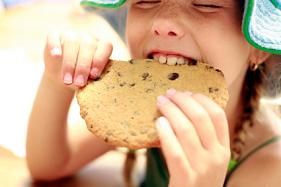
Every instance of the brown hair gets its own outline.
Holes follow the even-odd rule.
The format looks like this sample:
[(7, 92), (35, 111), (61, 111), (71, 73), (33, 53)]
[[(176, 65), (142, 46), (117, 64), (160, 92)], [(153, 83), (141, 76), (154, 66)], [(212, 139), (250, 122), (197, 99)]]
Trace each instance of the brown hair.
[(255, 115), (258, 110), (260, 102), (259, 103), (262, 93), (262, 84), (264, 79), (265, 73), (265, 63), (261, 63), (263, 64), (259, 65), (258, 69), (254, 71), (250, 69), (250, 66), (247, 70), (242, 90), (242, 95), (243, 111), (239, 121), (238, 122), (235, 127), (235, 130), (234, 145), (232, 149), (232, 158), (236, 160), (240, 158), (243, 147), (245, 143), (243, 137), (241, 137), (241, 133), (244, 133), (245, 127), (247, 124), (247, 127), (252, 127), (254, 124), (254, 119)]
[(125, 184), (126, 187), (135, 187), (135, 184), (133, 183), (132, 176), (134, 167), (136, 160), (136, 154), (134, 150), (129, 150), (127, 153), (124, 165), (123, 172), (123, 176)]

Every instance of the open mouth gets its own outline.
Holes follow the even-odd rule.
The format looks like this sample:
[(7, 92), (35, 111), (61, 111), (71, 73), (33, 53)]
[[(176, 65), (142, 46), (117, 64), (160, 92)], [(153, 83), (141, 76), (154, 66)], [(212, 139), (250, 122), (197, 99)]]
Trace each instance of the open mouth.
[(156, 60), (157, 61), (162, 64), (172, 65), (176, 65), (191, 64), (196, 63), (196, 60), (191, 58), (185, 57), (181, 55), (173, 54), (166, 54), (158, 52), (153, 52), (148, 54), (147, 58)]

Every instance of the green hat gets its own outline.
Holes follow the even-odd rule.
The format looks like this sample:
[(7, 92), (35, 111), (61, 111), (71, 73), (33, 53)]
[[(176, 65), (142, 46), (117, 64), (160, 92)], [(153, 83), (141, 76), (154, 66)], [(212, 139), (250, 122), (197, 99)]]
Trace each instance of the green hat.
[[(248, 42), (257, 48), (274, 54), (281, 54), (281, 0), (245, 0), (245, 9), (243, 19), (243, 32)], [(117, 8), (123, 5), (127, 0), (82, 0), (80, 5), (87, 6), (93, 6), (107, 8)]]

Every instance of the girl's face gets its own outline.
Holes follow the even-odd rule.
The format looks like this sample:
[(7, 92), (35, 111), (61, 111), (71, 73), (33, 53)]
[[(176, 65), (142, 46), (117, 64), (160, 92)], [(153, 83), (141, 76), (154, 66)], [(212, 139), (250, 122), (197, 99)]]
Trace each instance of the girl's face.
[(242, 15), (238, 0), (130, 0), (128, 3), (128, 11), (126, 35), (132, 58), (146, 58), (154, 56), (161, 56), (165, 57), (169, 56), (181, 57), (198, 60), (202, 60), (210, 64), (223, 71), (229, 87), (236, 87), (242, 84), (243, 77), (249, 65), (249, 57), (251, 50), (249, 45), (244, 38), (241, 29), (241, 25)]

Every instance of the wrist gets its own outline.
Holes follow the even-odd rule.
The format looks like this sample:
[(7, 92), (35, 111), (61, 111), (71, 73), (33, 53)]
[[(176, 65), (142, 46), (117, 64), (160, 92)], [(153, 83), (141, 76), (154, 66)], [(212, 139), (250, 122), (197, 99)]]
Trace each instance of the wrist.
[(60, 95), (65, 96), (71, 96), (71, 98), (72, 98), (75, 92), (75, 90), (66, 85), (61, 81), (58, 81), (53, 78), (45, 71), (43, 74), (42, 80), (42, 84), (44, 84), (48, 89), (59, 93)]

